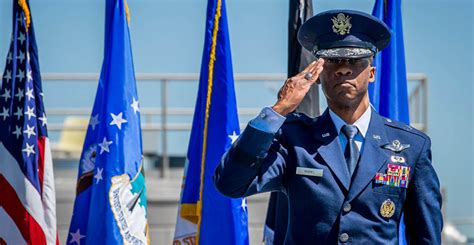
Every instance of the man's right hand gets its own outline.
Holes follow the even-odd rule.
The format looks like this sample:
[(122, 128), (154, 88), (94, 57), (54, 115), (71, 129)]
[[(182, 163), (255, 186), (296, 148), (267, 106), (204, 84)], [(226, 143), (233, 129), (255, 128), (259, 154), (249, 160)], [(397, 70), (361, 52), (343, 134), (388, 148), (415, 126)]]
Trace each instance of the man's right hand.
[(312, 85), (318, 80), (319, 76), (323, 69), (324, 60), (320, 58), (316, 61), (314, 61), (306, 67), (303, 71), (296, 75), (286, 80), (285, 83), (278, 93), (278, 100), (272, 108), (276, 112), (283, 116), (285, 116), (296, 109), (297, 107), (302, 101), (304, 97), (309, 90)]

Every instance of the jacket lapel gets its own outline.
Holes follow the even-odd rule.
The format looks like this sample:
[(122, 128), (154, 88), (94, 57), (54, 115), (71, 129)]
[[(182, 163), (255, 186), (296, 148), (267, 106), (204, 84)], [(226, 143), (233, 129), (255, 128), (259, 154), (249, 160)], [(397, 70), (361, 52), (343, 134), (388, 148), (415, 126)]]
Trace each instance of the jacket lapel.
[(341, 149), (340, 143), (337, 132), (330, 116), (328, 110), (326, 110), (317, 121), (315, 127), (315, 138), (322, 142), (321, 146), (318, 149), (318, 153), (322, 158), (345, 189), (345, 191), (349, 191), (350, 181), (350, 175), (348, 171), (344, 157)]
[(374, 177), (387, 160), (389, 156), (387, 154), (383, 149), (382, 146), (388, 143), (387, 135), (385, 131), (383, 118), (376, 112), (372, 110), (371, 118), (366, 136), (364, 142), (363, 151), (357, 167), (353, 174), (350, 188), (347, 199), (350, 201), (354, 199), (374, 178)]

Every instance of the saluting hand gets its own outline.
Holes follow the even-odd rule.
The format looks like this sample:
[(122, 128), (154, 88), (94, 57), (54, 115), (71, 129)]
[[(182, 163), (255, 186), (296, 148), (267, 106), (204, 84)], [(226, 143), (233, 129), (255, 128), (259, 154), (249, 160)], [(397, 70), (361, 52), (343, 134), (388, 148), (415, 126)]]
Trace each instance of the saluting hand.
[(286, 80), (283, 86), (280, 90), (278, 94), (278, 100), (272, 108), (276, 112), (283, 116), (285, 116), (296, 109), (299, 104), (300, 104), (312, 85), (317, 81), (319, 76), (323, 69), (324, 59), (318, 59), (307, 66), (303, 71), (296, 75)]

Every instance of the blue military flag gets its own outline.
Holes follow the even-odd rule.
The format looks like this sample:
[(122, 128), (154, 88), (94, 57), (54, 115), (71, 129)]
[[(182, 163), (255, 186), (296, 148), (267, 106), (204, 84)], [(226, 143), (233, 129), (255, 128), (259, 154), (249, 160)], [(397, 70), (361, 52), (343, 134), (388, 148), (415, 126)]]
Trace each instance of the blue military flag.
[(140, 120), (140, 112), (133, 63), (128, 20), (128, 9), (124, 0), (106, 0), (106, 7), (104, 59), (96, 96), (80, 161), (74, 209), (66, 244), (149, 244), (146, 202), (146, 190), (142, 166), (142, 150)]
[[(376, 76), (376, 81), (369, 86), (369, 95), (372, 104), (379, 113), (383, 116), (409, 124), (409, 110), (407, 90), (407, 83), (405, 59), (402, 22), (401, 7), (401, 1), (397, 0), (377, 0), (374, 6), (373, 15), (384, 21), (391, 30), (391, 41), (387, 47), (376, 55), (374, 62), (377, 69)], [(399, 232), (399, 244), (406, 244), (405, 235), (405, 226), (403, 222), (403, 214), (402, 216)]]
[(407, 83), (405, 59), (401, 9), (401, 1), (395, 0), (377, 0), (373, 10), (373, 15), (384, 21), (391, 31), (391, 41), (387, 47), (376, 55), (374, 62), (377, 69), (376, 76), (376, 82), (371, 84), (369, 88), (371, 103), (379, 113), (383, 116), (409, 124), (409, 111), (407, 89)]
[(176, 227), (174, 244), (248, 244), (247, 204), (245, 199), (231, 199), (220, 194), (213, 185), (212, 178), (215, 169), (221, 157), (236, 139), (240, 133), (236, 105), (230, 47), (226, 13), (224, 0), (208, 0), (205, 39), (198, 93), (188, 151), (183, 188), (181, 195), (181, 204)]

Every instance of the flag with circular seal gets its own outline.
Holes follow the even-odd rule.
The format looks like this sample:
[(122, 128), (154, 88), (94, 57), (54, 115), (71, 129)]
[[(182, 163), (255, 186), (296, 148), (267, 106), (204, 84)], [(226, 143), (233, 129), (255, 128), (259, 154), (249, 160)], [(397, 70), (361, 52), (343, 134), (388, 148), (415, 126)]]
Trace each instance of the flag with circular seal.
[(106, 0), (106, 18), (104, 59), (96, 96), (86, 136), (80, 161), (74, 208), (67, 240), (67, 244), (149, 244), (149, 230), (147, 220), (146, 191), (143, 171), (142, 140), (140, 122), (140, 110), (133, 65), (129, 27), (128, 23), (130, 15), (125, 0)]

